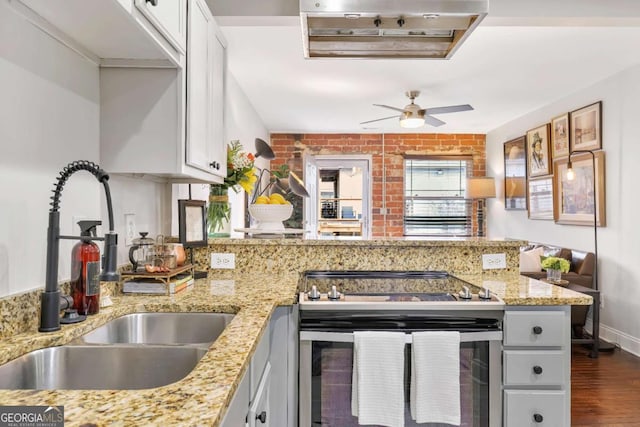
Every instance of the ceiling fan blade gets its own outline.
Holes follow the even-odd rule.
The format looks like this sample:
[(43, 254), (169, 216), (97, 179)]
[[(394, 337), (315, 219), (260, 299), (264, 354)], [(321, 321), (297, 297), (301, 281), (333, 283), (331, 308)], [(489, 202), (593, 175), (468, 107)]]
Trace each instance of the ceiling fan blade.
[(425, 113), (424, 119), (426, 124), (428, 124), (435, 127), (441, 126), (447, 123), (445, 122), (432, 116), (426, 115)]
[(391, 116), (383, 118), (376, 119), (368, 121), (362, 122), (359, 124), (366, 124), (375, 122), (389, 119), (394, 118), (398, 118), (399, 116), (397, 115), (393, 115), (395, 116)]
[(473, 110), (472, 106), (468, 104), (464, 104), (462, 105), (458, 105), (441, 107), (429, 108), (422, 110), (428, 115), (440, 114), (449, 113), (459, 112)]
[(402, 112), (406, 111), (402, 108), (399, 108), (391, 106), (380, 104), (374, 104), (372, 105), (377, 106), (390, 109), (401, 112)]

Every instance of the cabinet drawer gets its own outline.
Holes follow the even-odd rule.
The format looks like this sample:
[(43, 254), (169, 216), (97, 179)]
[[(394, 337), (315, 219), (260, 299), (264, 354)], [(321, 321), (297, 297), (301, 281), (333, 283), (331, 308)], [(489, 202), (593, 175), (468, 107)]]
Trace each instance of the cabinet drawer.
[(524, 385), (558, 385), (562, 386), (565, 382), (565, 372), (564, 351), (552, 351), (538, 350), (526, 351), (504, 350), (504, 381), (505, 385), (519, 386)]
[(259, 343), (253, 356), (250, 367), (250, 373), (251, 377), (250, 386), (250, 393), (252, 397), (255, 395), (269, 356), (270, 348), (269, 331), (266, 329)]
[(564, 408), (567, 408), (566, 395), (564, 391), (521, 391), (507, 390), (505, 393), (505, 427), (563, 427), (568, 426), (568, 419)]
[(564, 312), (532, 311), (525, 311), (521, 312), (511, 311), (506, 311), (504, 319), (504, 345), (511, 346), (564, 346), (565, 329), (568, 323), (568, 318)]

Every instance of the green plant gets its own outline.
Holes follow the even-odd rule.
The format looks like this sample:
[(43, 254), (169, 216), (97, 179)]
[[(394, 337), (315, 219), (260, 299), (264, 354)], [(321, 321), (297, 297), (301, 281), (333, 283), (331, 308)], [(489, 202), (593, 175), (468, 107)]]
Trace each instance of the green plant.
[(552, 256), (546, 256), (548, 257), (541, 256), (541, 264), (542, 268), (546, 270), (550, 269), (559, 270), (564, 273), (569, 272), (570, 266), (570, 262), (563, 258)]

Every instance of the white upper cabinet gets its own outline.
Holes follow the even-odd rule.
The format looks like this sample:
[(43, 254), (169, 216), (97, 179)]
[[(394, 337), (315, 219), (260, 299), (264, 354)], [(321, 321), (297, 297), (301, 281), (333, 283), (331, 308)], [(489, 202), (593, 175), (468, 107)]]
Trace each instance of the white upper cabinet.
[(179, 66), (184, 55), (186, 34), (186, 0), (13, 0), (13, 7), (34, 23), (71, 48), (102, 66), (141, 66), (174, 67)]
[(190, 0), (188, 16), (187, 81), (187, 163), (191, 166), (207, 171), (222, 177), (226, 176), (226, 147), (224, 142), (223, 113), (224, 101), (225, 51), (224, 42), (205, 0)]
[(110, 173), (125, 174), (143, 174), (174, 182), (188, 182), (221, 183), (226, 173), (226, 151), (223, 116), (224, 102), (225, 54), (224, 41), (204, 0), (188, 0), (186, 68), (100, 68), (101, 117), (100, 142), (101, 156), (101, 166)]
[(136, 8), (152, 23), (157, 30), (161, 32), (171, 45), (181, 53), (185, 53), (186, 39), (186, 0), (134, 0)]

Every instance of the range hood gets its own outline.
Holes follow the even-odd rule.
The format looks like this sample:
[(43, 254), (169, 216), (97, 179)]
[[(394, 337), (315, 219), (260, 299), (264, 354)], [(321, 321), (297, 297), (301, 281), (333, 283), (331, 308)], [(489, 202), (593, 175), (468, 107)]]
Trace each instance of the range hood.
[(375, 58), (398, 59), (422, 58), (427, 59), (449, 59), (461, 44), (477, 26), (488, 12), (488, 0), (300, 0), (300, 11), (304, 42), (305, 58)]

